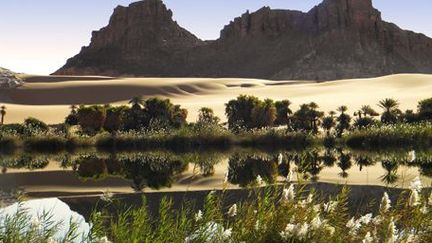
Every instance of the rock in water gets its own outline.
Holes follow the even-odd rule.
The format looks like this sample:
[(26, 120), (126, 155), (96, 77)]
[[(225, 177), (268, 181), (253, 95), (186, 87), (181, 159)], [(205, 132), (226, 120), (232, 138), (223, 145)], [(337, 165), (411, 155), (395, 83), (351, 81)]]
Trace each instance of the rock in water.
[(132, 4), (128, 7), (117, 7), (107, 27), (93, 33), (91, 44), (83, 49), (78, 55), (68, 60), (67, 64), (54, 74), (93, 75), (124, 75), (174, 77), (178, 76), (201, 77), (229, 77), (279, 79), (329, 80), (347, 78), (362, 78), (380, 76), (398, 73), (432, 73), (432, 40), (425, 35), (403, 30), (393, 24), (383, 21), (380, 12), (372, 7), (372, 0), (326, 0), (306, 13), (287, 10), (275, 10), (265, 7), (253, 13), (248, 12), (235, 19), (222, 29), (220, 38), (214, 41), (202, 41), (172, 20), (172, 12), (159, 0), (146, 0)]
[[(54, 233), (53, 240), (56, 242), (61, 242), (61, 240), (68, 232), (71, 226), (71, 221), (77, 229), (74, 233), (77, 237), (71, 242), (85, 242), (86, 238), (90, 231), (90, 225), (85, 220), (83, 216), (71, 210), (69, 206), (57, 198), (49, 198), (43, 199), (31, 200), (23, 202), (18, 202), (4, 208), (0, 208), (0, 225), (5, 225), (6, 218), (16, 218), (17, 214), (22, 214), (24, 213), (26, 221), (22, 230), (29, 230), (28, 227), (43, 227), (42, 223), (46, 223), (45, 220), (50, 221), (53, 226), (59, 224), (59, 226)], [(0, 228), (0, 234), (4, 233), (5, 228)], [(45, 213), (49, 217), (44, 218), (42, 217)]]
[(0, 68), (0, 89), (4, 89), (15, 88), (22, 85), (23, 83), (23, 82), (16, 74), (9, 70), (8, 69)]

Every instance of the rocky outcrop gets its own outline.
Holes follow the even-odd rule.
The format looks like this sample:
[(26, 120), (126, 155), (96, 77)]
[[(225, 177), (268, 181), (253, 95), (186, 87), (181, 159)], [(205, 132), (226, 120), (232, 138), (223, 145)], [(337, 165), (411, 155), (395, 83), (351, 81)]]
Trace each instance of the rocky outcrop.
[(126, 7), (117, 7), (108, 26), (93, 34), (90, 46), (83, 48), (80, 54), (68, 61), (56, 74), (94, 74), (117, 75), (156, 76), (236, 77), (250, 78), (323, 80), (370, 77), (398, 73), (432, 73), (432, 40), (424, 35), (402, 30), (395, 25), (382, 20), (380, 12), (372, 7), (372, 0), (326, 0), (306, 13), (287, 10), (275, 10), (265, 7), (253, 13), (247, 12), (224, 27), (218, 40), (203, 42), (174, 22), (171, 13), (160, 0), (145, 0)]
[(176, 22), (172, 20), (172, 12), (159, 0), (147, 0), (139, 2), (133, 3), (127, 7), (118, 6), (115, 10), (109, 22), (108, 26), (92, 33), (91, 44), (87, 47), (83, 47), (80, 53), (73, 58), (69, 59), (65, 67), (55, 74), (101, 74), (114, 76), (119, 75), (131, 75), (136, 74), (152, 76), (164, 75), (166, 70), (173, 62), (177, 55), (185, 50), (202, 44), (203, 42), (186, 30), (180, 27)]
[(15, 88), (21, 86), (23, 83), (23, 81), (14, 73), (7, 69), (1, 68), (0, 69), (0, 89), (4, 89)]

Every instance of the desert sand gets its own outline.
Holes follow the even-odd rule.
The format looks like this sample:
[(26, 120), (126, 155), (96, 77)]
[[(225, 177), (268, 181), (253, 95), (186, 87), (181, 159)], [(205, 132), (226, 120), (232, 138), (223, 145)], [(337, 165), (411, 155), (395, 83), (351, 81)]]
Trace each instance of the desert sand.
[(254, 95), (263, 98), (270, 98), (275, 100), (288, 99), (292, 101), (292, 109), (297, 109), (301, 103), (317, 102), (324, 111), (336, 110), (339, 105), (347, 105), (352, 113), (366, 103), (379, 110), (376, 105), (382, 98), (394, 98), (400, 101), (402, 109), (416, 109), (417, 102), (422, 99), (432, 97), (432, 75), (412, 74), (400, 74), (376, 78), (343, 80), (320, 83), (309, 81), (274, 81), (250, 79), (238, 79), (230, 78), (220, 79), (198, 78), (121, 78), (99, 77), (47, 76), (38, 76), (24, 75), (25, 84), (19, 88), (0, 91), (0, 103), (7, 105), (6, 123), (22, 122), (26, 118), (30, 116), (38, 118), (48, 123), (58, 123), (63, 121), (65, 116), (69, 113), (69, 104), (102, 104), (106, 103), (127, 104), (128, 99), (137, 95), (142, 95), (146, 98), (156, 96), (169, 98), (175, 103), (180, 104), (189, 110), (189, 121), (196, 120), (198, 109), (205, 106), (212, 108), (218, 116), (224, 119), (224, 103), (242, 94)]

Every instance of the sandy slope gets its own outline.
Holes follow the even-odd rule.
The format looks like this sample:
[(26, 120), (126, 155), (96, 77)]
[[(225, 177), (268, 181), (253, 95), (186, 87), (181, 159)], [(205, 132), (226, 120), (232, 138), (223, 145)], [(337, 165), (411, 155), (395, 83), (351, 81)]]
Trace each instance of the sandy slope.
[(291, 99), (294, 110), (302, 103), (314, 101), (325, 111), (335, 110), (339, 105), (345, 104), (353, 111), (362, 105), (367, 104), (375, 106), (380, 99), (390, 97), (398, 99), (401, 103), (401, 109), (415, 109), (418, 100), (425, 98), (432, 97), (432, 75), (412, 74), (402, 74), (376, 78), (345, 80), (321, 83), (302, 81), (275, 81), (244, 79), (175, 78), (120, 78), (96, 77), (44, 76), (22, 76), (27, 83), (23, 86), (13, 90), (0, 91), (0, 103), (7, 103), (8, 111), (5, 122), (20, 122), (28, 116), (33, 116), (50, 123), (61, 122), (69, 111), (68, 106), (72, 104), (115, 103), (119, 104), (126, 103), (129, 98), (138, 95), (142, 95), (146, 97), (159, 96), (171, 98), (175, 103), (181, 104), (189, 110), (189, 120), (194, 121), (199, 107), (207, 106), (213, 108), (219, 116), (224, 117), (224, 103), (240, 94), (248, 94), (276, 100), (283, 99)]

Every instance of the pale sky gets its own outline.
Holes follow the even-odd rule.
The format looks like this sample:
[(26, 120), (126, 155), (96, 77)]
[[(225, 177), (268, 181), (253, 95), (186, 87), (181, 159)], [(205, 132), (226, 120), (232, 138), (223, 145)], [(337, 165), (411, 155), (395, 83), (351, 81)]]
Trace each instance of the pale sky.
[[(89, 44), (92, 31), (106, 26), (114, 8), (118, 5), (127, 5), (134, 0), (0, 0), (0, 66), (19, 72), (35, 74), (50, 74), (65, 64), (66, 60), (79, 52), (82, 46)], [(202, 39), (218, 39), (220, 30), (232, 19), (239, 16), (247, 10), (254, 11), (264, 6), (268, 6), (272, 8), (300, 10), (306, 12), (322, 0), (164, 0), (165, 4), (174, 12), (174, 19), (183, 27), (187, 29)], [(374, 6), (381, 11), (384, 20), (395, 23), (402, 28), (420, 32), (432, 37), (432, 19), (431, 15), (432, 5), (432, 0), (374, 0)]]

